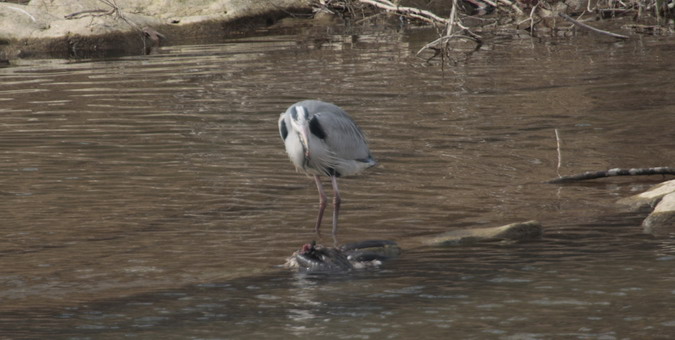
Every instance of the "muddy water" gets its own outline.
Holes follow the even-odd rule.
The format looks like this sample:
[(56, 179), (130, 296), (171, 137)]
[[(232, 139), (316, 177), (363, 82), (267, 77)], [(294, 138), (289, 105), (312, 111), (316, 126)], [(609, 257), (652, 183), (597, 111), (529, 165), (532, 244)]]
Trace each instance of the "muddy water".
[[(662, 178), (609, 179), (562, 187), (541, 183), (557, 176), (556, 128), (562, 139), (562, 174), (616, 167), (672, 166), (675, 155), (674, 47), (670, 42), (648, 37), (616, 42), (582, 36), (566, 41), (496, 40), (444, 70), (411, 57), (431, 36), (424, 32), (370, 33), (351, 37), (325, 34), (314, 37), (278, 36), (241, 39), (212, 45), (167, 47), (150, 56), (89, 61), (35, 60), (0, 70), (0, 338), (213, 338), (317, 336), (332, 338), (408, 338), (412, 336), (464, 338), (666, 338), (675, 331), (675, 239), (642, 235), (640, 224), (646, 214), (622, 212), (613, 202), (647, 188)], [(294, 171), (283, 150), (277, 129), (277, 117), (289, 104), (308, 97), (335, 102), (351, 112), (369, 136), (371, 148), (380, 165), (361, 176), (342, 180), (341, 242), (376, 238), (396, 240), (408, 251), (380, 270), (336, 277), (306, 277), (277, 268), (287, 255), (314, 237), (312, 231), (318, 199), (312, 180)], [(410, 242), (411, 237), (461, 228), (493, 226), (537, 218), (546, 228), (542, 241), (520, 244), (490, 244), (453, 248), (422, 248)]]

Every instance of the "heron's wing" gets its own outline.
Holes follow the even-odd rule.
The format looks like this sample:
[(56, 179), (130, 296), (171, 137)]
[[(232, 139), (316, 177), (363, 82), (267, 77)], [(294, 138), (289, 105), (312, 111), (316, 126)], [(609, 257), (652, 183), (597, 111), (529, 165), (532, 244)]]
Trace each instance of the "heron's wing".
[(346, 113), (340, 109), (339, 111), (319, 112), (314, 115), (325, 135), (324, 140), (329, 148), (335, 155), (336, 157), (348, 160), (364, 160), (370, 157), (370, 153), (366, 139), (363, 133), (353, 120)]

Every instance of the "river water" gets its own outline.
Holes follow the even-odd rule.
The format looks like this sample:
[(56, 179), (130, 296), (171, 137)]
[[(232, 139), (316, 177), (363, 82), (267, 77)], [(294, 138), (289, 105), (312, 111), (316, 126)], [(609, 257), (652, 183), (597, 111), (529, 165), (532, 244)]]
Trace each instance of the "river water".
[[(561, 137), (561, 175), (618, 167), (672, 166), (675, 155), (674, 43), (664, 38), (638, 36), (624, 42), (583, 35), (563, 40), (505, 36), (492, 38), (478, 53), (456, 55), (456, 63), (445, 67), (413, 57), (434, 34), (425, 30), (377, 31), (346, 35), (322, 28), (305, 35), (264, 35), (205, 45), (164, 46), (153, 55), (91, 60), (24, 60), (0, 71), (0, 338), (145, 339), (290, 338), (304, 336), (353, 339), (468, 338), (538, 339), (559, 338), (641, 339), (670, 337), (675, 331), (675, 237), (643, 235), (640, 224), (646, 212), (624, 212), (614, 201), (649, 188), (663, 177), (604, 179), (563, 186), (542, 183), (558, 176), (555, 128)], [(348, 110), (369, 136), (372, 154), (381, 164), (357, 177), (340, 180), (343, 201), (340, 240), (390, 239), (401, 243), (404, 253), (378, 270), (331, 276), (298, 275), (280, 267), (286, 257), (312, 238), (318, 198), (312, 179), (295, 172), (283, 149), (277, 127), (278, 116), (289, 105), (304, 98), (331, 101)], [(526, 243), (491, 243), (447, 248), (421, 247), (409, 239), (464, 228), (495, 226), (532, 219), (542, 222), (544, 238)]]

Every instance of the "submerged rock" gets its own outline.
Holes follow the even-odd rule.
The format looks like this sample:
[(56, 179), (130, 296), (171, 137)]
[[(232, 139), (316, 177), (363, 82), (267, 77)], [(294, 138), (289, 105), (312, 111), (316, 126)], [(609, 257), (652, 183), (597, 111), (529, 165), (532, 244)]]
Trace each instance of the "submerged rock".
[[(385, 260), (400, 256), (401, 250), (396, 242), (383, 240), (371, 240), (347, 244), (340, 247), (325, 247), (314, 242), (306, 244), (299, 250), (293, 253), (286, 261), (284, 267), (304, 272), (321, 273), (343, 273), (358, 269), (379, 267)], [(524, 222), (519, 222), (497, 227), (487, 228), (464, 229), (431, 236), (420, 237), (413, 240), (417, 245), (436, 246), (461, 245), (484, 241), (523, 241), (539, 239), (542, 235), (542, 228), (539, 222), (532, 220)]]
[(644, 220), (642, 224), (644, 232), (659, 236), (668, 234), (675, 233), (675, 192), (663, 196), (651, 214)]
[(339, 247), (327, 247), (319, 245), (314, 242), (306, 244), (299, 250), (293, 253), (286, 261), (284, 267), (298, 270), (302, 272), (323, 273), (341, 273), (351, 271), (355, 269), (374, 268), (378, 267), (386, 260), (400, 255), (401, 250), (395, 242), (384, 240), (369, 240), (349, 244)]
[(542, 234), (542, 228), (539, 222), (532, 220), (530, 221), (514, 223), (498, 227), (465, 229), (447, 232), (439, 235), (423, 237), (419, 239), (424, 245), (441, 246), (458, 245), (469, 244), (482, 241), (502, 241), (506, 240), (513, 241), (526, 241), (541, 238)]

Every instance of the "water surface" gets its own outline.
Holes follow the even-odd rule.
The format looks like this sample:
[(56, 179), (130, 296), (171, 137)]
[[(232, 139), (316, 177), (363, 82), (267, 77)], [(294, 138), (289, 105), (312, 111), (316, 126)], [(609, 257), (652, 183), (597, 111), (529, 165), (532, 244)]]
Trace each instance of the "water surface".
[[(646, 213), (625, 213), (613, 202), (648, 188), (663, 178), (606, 179), (562, 187), (542, 183), (557, 176), (556, 128), (561, 135), (562, 174), (611, 168), (671, 165), (675, 155), (675, 113), (673, 46), (670, 41), (645, 36), (618, 43), (586, 35), (561, 41), (499, 38), (447, 68), (412, 57), (432, 36), (427, 31), (371, 32), (346, 37), (323, 32), (315, 36), (266, 36), (206, 45), (164, 47), (153, 55), (89, 61), (33, 60), (0, 71), (0, 334), (8, 338), (220, 338), (314, 336), (363, 339), (427, 337), (528, 339), (543, 338), (666, 338), (675, 331), (675, 239), (643, 235), (640, 224)], [(309, 97), (334, 102), (351, 113), (367, 133), (379, 166), (357, 177), (340, 180), (343, 203), (340, 236), (343, 242), (376, 238), (395, 240), (407, 251), (380, 270), (333, 277), (300, 276), (278, 267), (290, 253), (312, 239), (318, 198), (312, 179), (296, 173), (285, 155), (277, 129), (278, 115), (293, 103)], [(450, 248), (422, 248), (410, 241), (413, 237), (463, 228), (494, 226), (535, 218), (545, 226), (543, 240), (519, 244), (489, 244)]]

